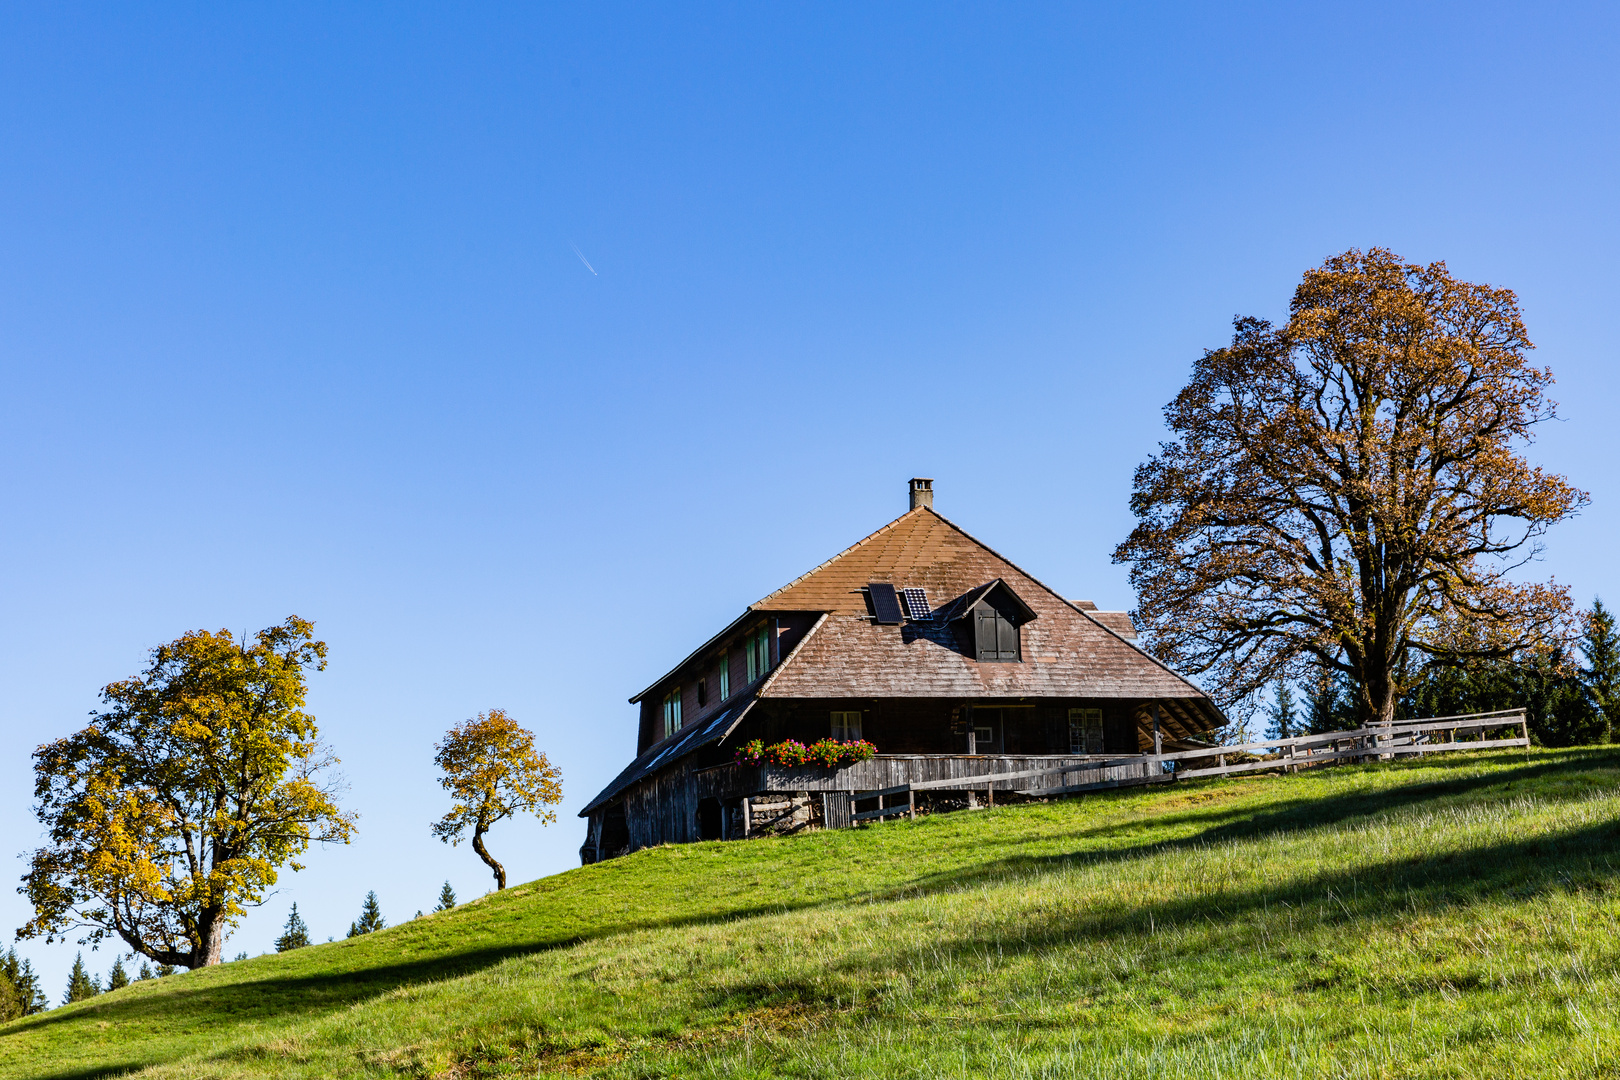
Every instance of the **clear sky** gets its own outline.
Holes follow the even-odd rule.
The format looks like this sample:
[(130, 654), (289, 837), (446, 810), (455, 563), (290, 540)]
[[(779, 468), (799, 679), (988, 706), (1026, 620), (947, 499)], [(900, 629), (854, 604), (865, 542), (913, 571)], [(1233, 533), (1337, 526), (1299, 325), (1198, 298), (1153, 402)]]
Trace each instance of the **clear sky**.
[[(1125, 609), (1133, 602), (1110, 548), (1127, 532), (1130, 473), (1162, 437), (1161, 408), (1237, 313), (1279, 317), (1302, 270), (1348, 247), (1378, 245), (1517, 292), (1567, 419), (1548, 427), (1532, 454), (1593, 493), (1591, 508), (1550, 535), (1544, 569), (1589, 598), (1620, 593), (1613, 559), (1620, 70), (1614, 5), (832, 5), (9, 4), (0, 10), (0, 418), (4, 612), (0, 648), (0, 847), (9, 855), (36, 846), (29, 751), (84, 724), (101, 685), (138, 672), (149, 648), (196, 627), (257, 630), (294, 613), (315, 620), (332, 660), (312, 681), (311, 707), (343, 761), (361, 830), (352, 847), (316, 853), (228, 943), (227, 953), (266, 951), (295, 899), (318, 939), (342, 934), (372, 888), (392, 923), (430, 906), (446, 877), (467, 898), (491, 885), (475, 855), (434, 842), (427, 825), (445, 808), (431, 765), (434, 740), (452, 723), (497, 704), (531, 727), (563, 773), (567, 798), (557, 825), (504, 824), (489, 841), (517, 882), (576, 865), (581, 805), (633, 755), (635, 712), (625, 701), (756, 599), (904, 511), (907, 477), (935, 476), (939, 510), (1067, 595)], [(74, 950), (24, 943), (59, 999)], [(0, 926), (20, 926), (26, 907), (0, 889)]]

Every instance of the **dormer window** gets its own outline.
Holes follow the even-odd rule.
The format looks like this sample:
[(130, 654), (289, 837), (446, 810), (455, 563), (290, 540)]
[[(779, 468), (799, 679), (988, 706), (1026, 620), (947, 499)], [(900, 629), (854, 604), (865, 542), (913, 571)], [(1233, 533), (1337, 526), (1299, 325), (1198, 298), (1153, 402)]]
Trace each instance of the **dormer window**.
[(981, 662), (1001, 662), (1021, 660), (1019, 628), (1009, 617), (987, 603), (982, 602), (974, 608), (974, 641), (977, 660)]
[(666, 695), (662, 702), (663, 734), (666, 739), (679, 731), (682, 725), (681, 689), (677, 686)]
[(1036, 614), (1002, 580), (998, 579), (969, 592), (947, 608), (950, 618), (961, 626), (960, 639), (966, 650), (979, 662), (1021, 662), (1021, 627), (1036, 618)]

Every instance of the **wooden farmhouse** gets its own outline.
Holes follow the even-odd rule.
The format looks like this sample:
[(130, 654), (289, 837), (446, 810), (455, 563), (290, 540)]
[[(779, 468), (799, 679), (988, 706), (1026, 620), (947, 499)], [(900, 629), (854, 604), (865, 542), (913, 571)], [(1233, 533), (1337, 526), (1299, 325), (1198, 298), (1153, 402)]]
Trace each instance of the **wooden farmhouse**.
[[(1130, 618), (1057, 593), (934, 511), (931, 479), (910, 480), (908, 513), (762, 599), (630, 701), (641, 707), (636, 758), (580, 812), (589, 821), (581, 860), (590, 863), (653, 845), (850, 824), (857, 793), (924, 781), (936, 809), (1019, 797), (1020, 783), (1003, 779), (975, 785), (974, 777), (1061, 768), (1064, 783), (1123, 781), (1158, 770), (1157, 762), (1120, 763), (1121, 756), (1200, 746), (1198, 736), (1225, 721), (1202, 691), (1137, 648)], [(874, 743), (876, 758), (834, 766), (747, 765), (736, 761), (738, 747), (752, 740), (814, 742), (828, 737)]]

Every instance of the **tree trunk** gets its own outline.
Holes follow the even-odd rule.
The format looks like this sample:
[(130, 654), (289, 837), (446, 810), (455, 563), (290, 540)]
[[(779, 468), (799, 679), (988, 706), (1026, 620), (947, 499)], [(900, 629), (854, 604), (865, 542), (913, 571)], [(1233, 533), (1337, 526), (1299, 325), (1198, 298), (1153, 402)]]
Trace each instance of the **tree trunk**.
[(199, 920), (198, 929), (199, 942), (190, 956), (184, 962), (187, 967), (194, 969), (218, 964), (222, 962), (226, 924), (221, 912), (210, 910), (204, 912)]
[(472, 840), (472, 848), (492, 870), (497, 884), (497, 890), (504, 890), (506, 883), (506, 877), (503, 865), (493, 858), (483, 843), (484, 828), (481, 823), (475, 829)]

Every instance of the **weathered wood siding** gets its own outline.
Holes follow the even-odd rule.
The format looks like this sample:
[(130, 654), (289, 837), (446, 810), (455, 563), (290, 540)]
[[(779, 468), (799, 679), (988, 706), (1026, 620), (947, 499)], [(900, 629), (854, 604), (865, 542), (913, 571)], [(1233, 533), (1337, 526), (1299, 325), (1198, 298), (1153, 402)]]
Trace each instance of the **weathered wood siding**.
[(1031, 781), (997, 781), (986, 785), (1001, 790), (1020, 790), (1028, 787), (1086, 783), (1145, 776), (1158, 766), (1147, 763), (1117, 764), (1106, 768), (1096, 764), (1109, 759), (1105, 756), (1065, 755), (1028, 756), (1024, 755), (879, 755), (871, 760), (830, 769), (820, 767), (786, 768), (771, 766), (750, 767), (734, 764), (717, 766), (692, 773), (693, 799), (711, 797), (727, 800), (771, 792), (862, 791), (924, 781), (955, 779), (969, 781), (974, 777), (1036, 769), (1061, 769), (1037, 784)]

